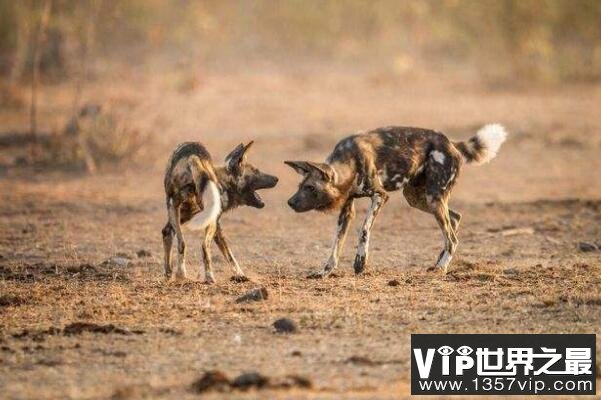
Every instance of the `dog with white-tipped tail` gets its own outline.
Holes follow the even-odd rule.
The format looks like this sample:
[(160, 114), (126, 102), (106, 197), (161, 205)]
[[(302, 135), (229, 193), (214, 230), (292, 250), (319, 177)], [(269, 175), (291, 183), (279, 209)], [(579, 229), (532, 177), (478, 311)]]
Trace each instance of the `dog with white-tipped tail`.
[(402, 189), (404, 195), (410, 206), (433, 215), (442, 231), (444, 241), (442, 250), (432, 270), (446, 272), (456, 250), (458, 242), (456, 234), (462, 214), (448, 207), (449, 196), (464, 162), (480, 164), (493, 160), (507, 136), (505, 129), (499, 124), (490, 124), (483, 127), (471, 138), (464, 142), (453, 142), (440, 132), (420, 128), (391, 126), (357, 134), (342, 139), (335, 147), (324, 163), (305, 161), (284, 161), (303, 177), (297, 192), (288, 200), (289, 206), (297, 212), (339, 210), (338, 225), (329, 257), (322, 270), (309, 276), (317, 278), (327, 276), (337, 267), (340, 255), (350, 223), (355, 215), (354, 199), (370, 197), (371, 204), (360, 232), (354, 266), (355, 273), (362, 273), (367, 265), (370, 234), (378, 213), (389, 197), (388, 193)]
[(206, 283), (215, 283), (210, 251), (213, 239), (234, 271), (233, 281), (246, 281), (246, 277), (232, 253), (226, 240), (219, 220), (222, 214), (237, 207), (245, 205), (261, 209), (265, 205), (256, 190), (272, 188), (277, 184), (279, 178), (263, 173), (246, 161), (247, 153), (254, 142), (238, 145), (226, 158), (222, 166), (214, 166), (210, 155), (203, 145), (197, 142), (187, 142), (179, 145), (170, 157), (165, 174), (164, 183), (168, 216), (168, 220), (162, 231), (164, 250), (164, 268), (166, 277), (170, 278), (173, 274), (171, 256), (174, 236), (177, 238), (177, 259), (175, 273), (176, 278), (186, 278), (187, 274), (185, 262), (186, 245), (184, 239), (184, 231), (191, 234), (199, 232), (204, 235), (201, 247)]

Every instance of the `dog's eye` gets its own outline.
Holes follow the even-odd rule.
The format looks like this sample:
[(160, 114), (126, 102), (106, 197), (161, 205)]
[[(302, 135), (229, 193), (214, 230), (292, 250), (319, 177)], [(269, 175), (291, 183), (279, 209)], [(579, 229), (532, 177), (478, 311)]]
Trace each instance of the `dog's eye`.
[(312, 193), (316, 193), (317, 190), (316, 189), (314, 186), (306, 186), (305, 188)]

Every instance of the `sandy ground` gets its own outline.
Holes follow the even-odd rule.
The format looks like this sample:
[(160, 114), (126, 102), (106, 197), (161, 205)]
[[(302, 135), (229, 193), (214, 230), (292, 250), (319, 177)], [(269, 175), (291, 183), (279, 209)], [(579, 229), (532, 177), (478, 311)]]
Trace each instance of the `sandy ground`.
[[(252, 68), (204, 70), (198, 87), (183, 93), (174, 88), (184, 71), (145, 67), (125, 71), (107, 68), (87, 93), (97, 101), (132, 106), (131, 123), (157, 134), (156, 154), (143, 165), (123, 170), (110, 169), (91, 176), (71, 172), (35, 171), (10, 165), (19, 149), (0, 148), (3, 165), (0, 177), (0, 390), (3, 398), (196, 398), (191, 386), (206, 370), (219, 370), (232, 377), (246, 371), (257, 371), (275, 380), (291, 374), (309, 378), (313, 387), (228, 393), (229, 397), (339, 398), (395, 398), (409, 396), (409, 340), (412, 333), (601, 333), (601, 252), (581, 252), (578, 242), (601, 243), (601, 121), (599, 117), (601, 86), (573, 86), (555, 89), (489, 91), (486, 87), (439, 75), (398, 76), (375, 68), (351, 69), (331, 66), (277, 67), (261, 65)], [(336, 276), (323, 280), (307, 280), (305, 275), (322, 267), (335, 229), (335, 215), (313, 213), (295, 214), (286, 205), (300, 178), (281, 162), (286, 159), (323, 160), (337, 140), (354, 131), (395, 124), (439, 129), (456, 139), (469, 137), (481, 125), (494, 120), (506, 125), (511, 135), (496, 161), (481, 167), (466, 166), (450, 204), (463, 214), (458, 253), (446, 277), (425, 272), (440, 252), (440, 233), (433, 217), (408, 207), (400, 193), (393, 194), (374, 226), (368, 273), (357, 278), (351, 270), (357, 228), (367, 207), (362, 200)], [(163, 167), (175, 143), (185, 140), (201, 140), (219, 160), (240, 141), (257, 140), (249, 161), (281, 178), (277, 188), (262, 193), (267, 205), (263, 210), (238, 209), (222, 218), (234, 253), (253, 281), (240, 284), (230, 282), (231, 271), (214, 248), (217, 284), (210, 286), (201, 283), (198, 239), (188, 236), (192, 280), (182, 283), (163, 281), (160, 230), (166, 219), (162, 189)], [(69, 102), (69, 85), (46, 88), (42, 98), (42, 116), (47, 131), (62, 125)], [(1, 131), (23, 130), (27, 111), (0, 110)], [(238, 304), (234, 300), (252, 288), (264, 286), (270, 295), (266, 301)], [(299, 332), (287, 335), (273, 333), (272, 322), (284, 316), (298, 323)], [(88, 332), (69, 325), (78, 322), (115, 326), (102, 332)], [(126, 267), (102, 262), (118, 254), (132, 258)], [(138, 250), (148, 250), (150, 257), (137, 257)]]

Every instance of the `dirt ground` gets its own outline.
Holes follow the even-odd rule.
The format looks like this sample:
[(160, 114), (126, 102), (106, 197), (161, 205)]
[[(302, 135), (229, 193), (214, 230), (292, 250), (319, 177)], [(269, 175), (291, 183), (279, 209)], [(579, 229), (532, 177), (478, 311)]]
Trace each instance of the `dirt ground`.
[[(493, 90), (456, 76), (418, 74), (400, 77), (377, 67), (255, 65), (236, 69), (205, 68), (195, 89), (185, 92), (175, 89), (185, 71), (166, 67), (108, 68), (86, 91), (96, 102), (131, 105), (131, 123), (157, 134), (155, 153), (144, 164), (125, 169), (108, 168), (94, 175), (13, 166), (18, 148), (0, 147), (0, 397), (41, 399), (60, 398), (140, 398), (181, 399), (198, 397), (191, 386), (205, 371), (220, 370), (230, 377), (253, 370), (276, 380), (292, 374), (309, 379), (313, 386), (230, 392), (227, 397), (339, 398), (396, 398), (410, 396), (410, 333), (601, 333), (601, 251), (581, 252), (578, 242), (601, 243), (601, 118), (601, 86)], [(467, 138), (486, 122), (502, 122), (511, 134), (496, 160), (482, 167), (465, 166), (450, 204), (463, 214), (458, 252), (446, 277), (425, 272), (434, 263), (441, 246), (440, 233), (433, 217), (409, 207), (399, 193), (394, 193), (375, 223), (368, 273), (357, 277), (351, 270), (357, 230), (366, 209), (366, 200), (361, 202), (336, 275), (325, 280), (307, 280), (305, 275), (323, 267), (335, 228), (336, 215), (314, 213), (296, 214), (285, 205), (300, 178), (281, 162), (286, 159), (323, 160), (337, 140), (354, 131), (390, 125), (420, 126), (441, 130), (456, 139)], [(250, 161), (281, 179), (276, 189), (264, 192), (265, 209), (239, 209), (223, 217), (223, 226), (236, 256), (253, 281), (239, 284), (228, 281), (232, 273), (215, 247), (214, 256), (217, 285), (202, 284), (198, 241), (188, 235), (190, 282), (164, 282), (160, 231), (166, 219), (162, 183), (164, 166), (176, 142), (200, 139), (218, 160), (238, 143), (252, 139), (256, 141)], [(51, 131), (64, 123), (71, 87), (67, 84), (44, 88), (40, 106), (44, 128)], [(24, 131), (28, 111), (0, 110), (0, 132)], [(266, 301), (236, 304), (235, 299), (251, 289), (263, 286), (269, 295)], [(280, 317), (289, 317), (299, 325), (297, 334), (276, 334), (271, 324)], [(127, 262), (103, 262), (117, 255), (131, 259)], [(221, 397), (223, 393), (209, 392), (206, 397)]]

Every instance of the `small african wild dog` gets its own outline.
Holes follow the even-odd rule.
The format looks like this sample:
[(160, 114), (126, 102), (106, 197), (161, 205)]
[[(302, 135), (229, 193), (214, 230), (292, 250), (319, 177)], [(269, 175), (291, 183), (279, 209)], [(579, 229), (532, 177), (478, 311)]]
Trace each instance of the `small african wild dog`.
[(361, 230), (354, 265), (355, 274), (363, 272), (367, 263), (370, 232), (379, 210), (389, 197), (387, 192), (401, 189), (410, 206), (434, 215), (443, 233), (444, 247), (439, 256), (436, 265), (428, 270), (439, 270), (445, 273), (458, 244), (456, 234), (461, 218), (459, 213), (448, 208), (448, 199), (464, 161), (469, 163), (482, 164), (494, 158), (506, 137), (506, 130), (500, 124), (490, 124), (481, 128), (475, 136), (464, 142), (452, 142), (444, 134), (431, 130), (407, 127), (388, 127), (350, 136), (339, 142), (324, 163), (301, 161), (284, 161), (304, 177), (297, 192), (288, 200), (289, 206), (297, 212), (340, 209), (338, 226), (330, 256), (322, 272), (312, 274), (311, 278), (327, 276), (336, 267), (349, 225), (355, 214), (354, 203), (355, 198), (371, 197), (371, 204)]
[(246, 155), (253, 142), (246, 145), (239, 144), (226, 158), (223, 166), (215, 167), (208, 152), (202, 144), (195, 142), (187, 142), (179, 145), (172, 154), (167, 166), (164, 181), (168, 214), (168, 221), (162, 231), (164, 247), (164, 266), (166, 278), (172, 277), (171, 252), (174, 235), (178, 239), (176, 273), (177, 278), (186, 278), (185, 255), (186, 246), (182, 232), (182, 226), (192, 231), (200, 231), (204, 229), (204, 238), (202, 242), (202, 255), (205, 268), (205, 278), (207, 283), (215, 282), (211, 264), (210, 246), (213, 239), (228, 262), (234, 269), (233, 280), (240, 281), (247, 280), (228, 246), (219, 221), (222, 213), (243, 205), (259, 208), (263, 208), (264, 204), (256, 190), (274, 187), (278, 181), (277, 177), (263, 173), (246, 161)]

